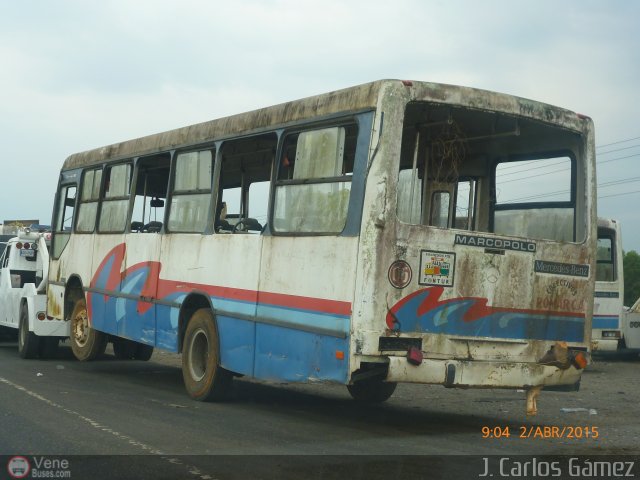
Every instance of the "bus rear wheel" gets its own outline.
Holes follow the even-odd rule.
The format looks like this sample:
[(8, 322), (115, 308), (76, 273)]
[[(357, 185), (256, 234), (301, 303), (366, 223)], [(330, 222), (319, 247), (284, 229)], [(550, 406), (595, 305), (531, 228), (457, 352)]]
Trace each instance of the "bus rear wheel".
[(182, 370), (185, 387), (190, 397), (199, 401), (212, 401), (224, 399), (231, 386), (232, 374), (220, 366), (219, 340), (214, 318), (210, 308), (200, 308), (193, 314), (185, 330), (182, 354)]
[(21, 358), (26, 359), (32, 359), (38, 356), (40, 349), (41, 338), (39, 337), (29, 330), (28, 311), (28, 307), (24, 306), (20, 310), (19, 324), (18, 347), (18, 351)]
[(143, 344), (139, 344), (136, 346), (136, 350), (134, 354), (134, 359), (142, 361), (146, 361), (150, 360), (154, 350), (153, 346)]
[(370, 378), (356, 382), (351, 385), (347, 385), (348, 390), (353, 399), (362, 403), (381, 403), (389, 399), (396, 389), (397, 383), (393, 382), (385, 382), (378, 378)]
[(70, 328), (71, 332), (70, 339), (71, 346), (74, 356), (80, 361), (90, 361), (103, 354), (106, 348), (109, 336), (90, 327), (88, 320), (88, 316), (85, 299), (81, 298), (76, 301), (71, 317), (71, 323)]
[(132, 359), (144, 361), (148, 361), (151, 357), (153, 353), (154, 347), (127, 339), (123, 338), (113, 338), (112, 342), (113, 346), (114, 356), (120, 360), (130, 360)]

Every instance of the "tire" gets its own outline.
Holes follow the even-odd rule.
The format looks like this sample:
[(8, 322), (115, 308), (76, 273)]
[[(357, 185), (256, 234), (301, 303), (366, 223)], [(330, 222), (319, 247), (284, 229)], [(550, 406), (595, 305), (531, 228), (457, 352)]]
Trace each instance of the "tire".
[(223, 399), (231, 388), (232, 374), (220, 367), (219, 340), (215, 323), (211, 310), (207, 308), (201, 308), (194, 313), (188, 323), (183, 340), (182, 359), (182, 370), (184, 383), (188, 394), (192, 399), (200, 401), (214, 401)]
[(32, 359), (37, 357), (39, 353), (42, 339), (29, 330), (29, 324), (28, 320), (29, 316), (27, 307), (23, 306), (20, 311), (18, 343), (18, 351), (21, 358), (26, 359)]
[(81, 298), (76, 301), (71, 318), (70, 333), (70, 341), (72, 350), (75, 357), (80, 361), (90, 361), (103, 354), (106, 348), (108, 339), (108, 335), (91, 328), (88, 323), (88, 317), (85, 298)]
[(142, 361), (149, 361), (155, 348), (149, 345), (143, 344), (138, 343), (134, 355), (134, 359)]
[(134, 358), (136, 350), (136, 343), (130, 340), (122, 338), (114, 338), (112, 342), (114, 354), (115, 357), (120, 360), (130, 360)]
[(348, 391), (355, 400), (362, 403), (381, 403), (389, 399), (396, 389), (397, 383), (393, 382), (385, 382), (378, 378), (372, 378), (370, 379), (362, 380), (351, 385), (347, 385)]

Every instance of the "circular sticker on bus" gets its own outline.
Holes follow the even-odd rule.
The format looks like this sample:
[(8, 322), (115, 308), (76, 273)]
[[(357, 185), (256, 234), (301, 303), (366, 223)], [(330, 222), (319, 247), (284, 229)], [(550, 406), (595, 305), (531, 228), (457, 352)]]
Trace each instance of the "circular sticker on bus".
[(406, 287), (411, 282), (412, 276), (412, 271), (410, 265), (406, 261), (402, 260), (397, 260), (391, 264), (388, 273), (388, 278), (391, 284), (396, 288), (401, 289)]

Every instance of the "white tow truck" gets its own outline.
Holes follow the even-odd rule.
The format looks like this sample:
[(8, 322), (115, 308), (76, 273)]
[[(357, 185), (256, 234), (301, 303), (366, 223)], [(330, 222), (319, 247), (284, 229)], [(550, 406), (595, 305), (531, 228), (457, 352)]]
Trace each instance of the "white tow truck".
[(55, 319), (47, 315), (47, 300), (46, 289), (49, 266), (49, 255), (48, 250), (51, 234), (44, 232), (34, 232), (24, 228), (17, 236), (9, 240), (0, 256), (0, 327), (18, 329), (18, 350), (21, 358), (33, 358), (54, 354), (60, 340), (69, 336), (69, 322)]
[(621, 316), (623, 339), (623, 346), (635, 359), (640, 352), (640, 297), (632, 307), (624, 311)]

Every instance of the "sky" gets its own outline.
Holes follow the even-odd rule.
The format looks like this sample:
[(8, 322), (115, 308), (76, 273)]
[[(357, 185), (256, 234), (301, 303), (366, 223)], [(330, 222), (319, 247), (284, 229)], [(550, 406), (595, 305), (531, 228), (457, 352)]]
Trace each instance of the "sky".
[(0, 138), (3, 148), (0, 220), (33, 218), (49, 224), (58, 175), (64, 159), (71, 153), (383, 78), (411, 79), (476, 87), (539, 100), (591, 116), (595, 123), (598, 169), (598, 214), (622, 222), (624, 249), (640, 251), (640, 97), (640, 2), (632, 0), (603, 1), (579, 0), (525, 2), (494, 0), (397, 0), (391, 1), (277, 0), (249, 1), (179, 0), (104, 0), (98, 3), (76, 0), (0, 0)]

